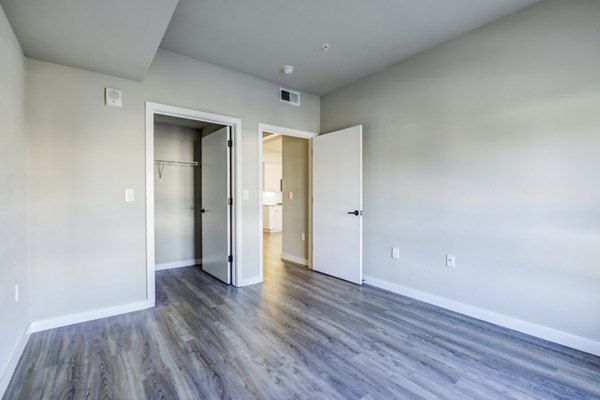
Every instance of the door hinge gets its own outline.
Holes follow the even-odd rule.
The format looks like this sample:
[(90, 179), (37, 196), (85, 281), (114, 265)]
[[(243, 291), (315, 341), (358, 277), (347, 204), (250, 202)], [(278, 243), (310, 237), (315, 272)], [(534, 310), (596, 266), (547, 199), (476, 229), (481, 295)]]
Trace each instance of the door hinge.
[(233, 257), (234, 256), (230, 255), (228, 257), (228, 262), (231, 263), (233, 262)]
[(229, 205), (233, 205), (233, 200), (232, 198), (228, 198), (227, 203)]
[(232, 148), (232, 140), (227, 140), (227, 147)]

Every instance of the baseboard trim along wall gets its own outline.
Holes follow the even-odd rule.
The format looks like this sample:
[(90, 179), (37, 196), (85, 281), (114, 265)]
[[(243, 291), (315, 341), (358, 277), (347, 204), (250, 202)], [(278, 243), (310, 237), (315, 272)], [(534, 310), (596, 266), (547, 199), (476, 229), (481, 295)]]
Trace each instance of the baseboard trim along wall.
[(21, 356), (23, 353), (30, 337), (29, 328), (23, 332), (20, 339), (12, 353), (8, 363), (5, 368), (2, 372), (0, 376), (0, 400), (4, 395), (6, 390), (15, 371)]
[(55, 318), (32, 322), (30, 326), (29, 332), (33, 333), (89, 321), (109, 317), (154, 307), (154, 300), (143, 300), (145, 301), (136, 302), (112, 307), (101, 309)]
[(364, 283), (379, 288), (430, 304), (471, 317), (517, 331), (546, 340), (592, 354), (600, 356), (600, 342), (571, 334), (501, 314), (469, 305), (393, 283), (368, 276), (364, 276)]
[(263, 281), (260, 276), (257, 276), (257, 277), (245, 279), (242, 280), (238, 287), (241, 287), (253, 285), (255, 284), (262, 283)]
[(302, 258), (287, 254), (283, 253), (280, 258), (284, 261), (288, 261), (297, 264), (305, 266), (308, 266), (308, 260)]
[(202, 259), (189, 259), (191, 260), (176, 261), (178, 262), (163, 263), (157, 264), (155, 265), (155, 269), (156, 271), (176, 268), (187, 267), (196, 265), (200, 265), (202, 263)]

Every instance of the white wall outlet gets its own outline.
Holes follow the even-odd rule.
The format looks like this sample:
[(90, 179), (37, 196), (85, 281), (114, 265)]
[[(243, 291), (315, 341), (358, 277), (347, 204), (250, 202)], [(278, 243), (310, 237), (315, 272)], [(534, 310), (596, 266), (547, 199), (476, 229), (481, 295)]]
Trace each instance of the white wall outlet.
[(392, 247), (392, 258), (395, 259), (400, 259), (400, 248), (398, 247)]
[(105, 88), (105, 103), (107, 106), (122, 107), (122, 91), (117, 89), (111, 88)]
[(303, 231), (301, 234), (301, 240), (304, 241), (305, 241), (305, 234)]
[(15, 302), (16, 304), (19, 300), (19, 283), (17, 283), (19, 282), (15, 283), (15, 295), (14, 293), (15, 298)]
[(288, 197), (291, 201), (293, 198), (293, 192), (290, 191), (288, 195)]
[(455, 266), (455, 256), (453, 255), (447, 254), (446, 257), (446, 267), (454, 268)]
[(135, 194), (134, 189), (130, 188), (126, 188), (128, 189), (125, 189), (125, 202), (134, 202), (135, 200)]

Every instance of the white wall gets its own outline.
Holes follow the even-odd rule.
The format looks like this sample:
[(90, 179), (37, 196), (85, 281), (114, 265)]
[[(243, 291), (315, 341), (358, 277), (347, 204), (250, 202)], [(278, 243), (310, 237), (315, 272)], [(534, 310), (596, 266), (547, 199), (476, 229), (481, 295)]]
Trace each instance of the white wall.
[[(144, 196), (145, 100), (242, 118), (242, 185), (249, 193), (249, 199), (243, 202), (243, 256), (244, 280), (258, 276), (258, 212), (257, 129), (259, 121), (311, 131), (319, 131), (320, 98), (304, 93), (301, 107), (288, 106), (278, 100), (279, 86), (256, 78), (165, 51), (160, 49), (144, 82), (139, 83), (34, 60), (27, 60), (27, 107), (31, 145), (30, 209), (32, 280), (32, 320), (40, 320), (144, 300), (146, 295), (145, 260), (145, 201)], [(124, 108), (104, 107), (103, 92), (105, 86), (123, 89)], [(135, 188), (135, 203), (123, 203), (123, 188)]]
[[(328, 131), (364, 123), (364, 267), (366, 276), (600, 342), (600, 67), (600, 1), (572, 1), (550, 0), (473, 32), (322, 98), (322, 131)], [(456, 254), (457, 266), (453, 270), (444, 266), (445, 254)], [(390, 258), (392, 245), (401, 247), (401, 260)]]
[[(194, 209), (201, 207), (201, 190), (200, 167), (196, 168), (176, 166), (164, 166), (162, 179), (159, 178), (158, 166), (156, 166), (154, 183), (155, 191), (155, 261), (157, 268), (166, 267), (170, 264), (180, 264), (184, 262), (191, 262), (201, 258), (201, 214)], [(157, 123), (154, 130), (154, 139), (155, 159), (160, 160), (191, 161), (199, 162), (201, 157), (200, 144), (202, 131), (197, 129)]]
[[(29, 323), (28, 312), (28, 300), (30, 293), (27, 248), (26, 213), (26, 183), (25, 170), (26, 164), (24, 116), (25, 71), (24, 56), (1, 6), (0, 9), (0, 188), (0, 398), (5, 390), (24, 344), (23, 339)], [(18, 281), (20, 289), (19, 303), (14, 302), (15, 285)]]
[(282, 162), (282, 155), (281, 151), (276, 151), (264, 150), (263, 153), (263, 162), (281, 164)]
[[(264, 163), (269, 163), (282, 164), (282, 138), (283, 137), (279, 136), (267, 142), (268, 143), (263, 142), (263, 156), (262, 160), (263, 164), (263, 169), (262, 180), (263, 178), (262, 187), (264, 188), (265, 173), (264, 172)], [(282, 194), (280, 191), (274, 192), (268, 192), (264, 191), (263, 194), (263, 204), (267, 204), (282, 203)]]
[[(283, 196), (283, 241), (282, 258), (297, 262), (304, 259), (303, 263), (308, 266), (308, 229), (309, 211), (308, 207), (309, 183), (309, 170), (308, 166), (309, 158), (309, 140), (288, 136), (283, 136), (282, 156), (283, 164), (283, 181), (284, 185)], [(288, 198), (291, 191), (293, 194), (292, 199)], [(305, 233), (305, 240), (302, 240), (302, 233)]]

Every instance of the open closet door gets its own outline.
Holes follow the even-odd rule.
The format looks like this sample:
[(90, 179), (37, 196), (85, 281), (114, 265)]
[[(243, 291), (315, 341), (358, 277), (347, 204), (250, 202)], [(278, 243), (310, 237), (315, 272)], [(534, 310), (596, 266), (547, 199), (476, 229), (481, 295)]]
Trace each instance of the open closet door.
[(318, 136), (313, 139), (313, 166), (312, 170), (313, 194), (313, 269), (320, 272), (358, 284), (362, 284), (362, 125)]
[(201, 186), (202, 196), (202, 252), (202, 269), (211, 275), (227, 284), (231, 284), (231, 263), (229, 258), (231, 245), (231, 207), (229, 203), (230, 193), (230, 149), (227, 144), (230, 139), (230, 127), (221, 129), (202, 138), (202, 152), (201, 166), (202, 182)]

